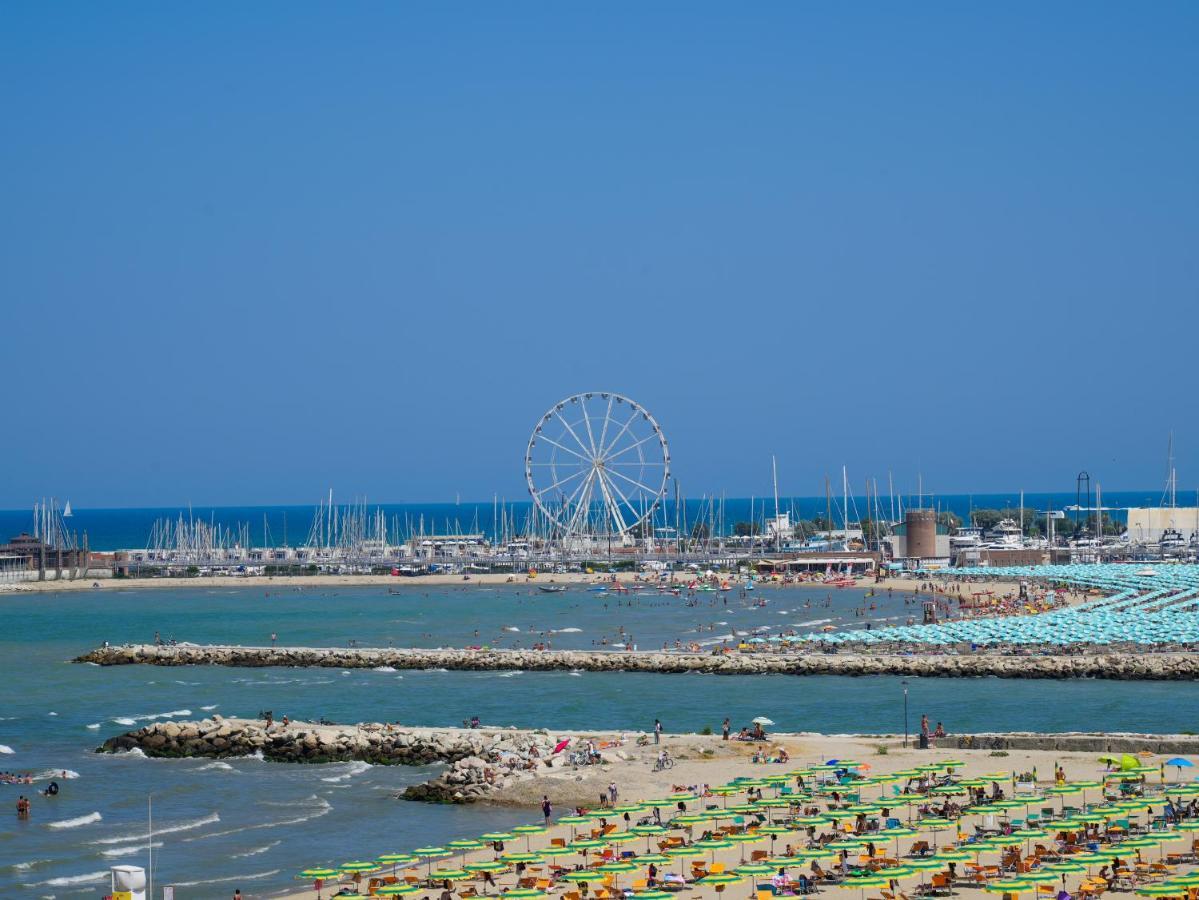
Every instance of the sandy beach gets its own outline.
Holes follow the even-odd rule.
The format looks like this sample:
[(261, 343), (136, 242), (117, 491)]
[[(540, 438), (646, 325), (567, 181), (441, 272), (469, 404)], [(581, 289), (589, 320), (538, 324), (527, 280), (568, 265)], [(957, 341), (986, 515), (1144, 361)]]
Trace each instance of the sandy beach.
[[(202, 589), (225, 588), (254, 588), (266, 591), (283, 590), (327, 590), (348, 586), (366, 586), (400, 590), (419, 589), (435, 586), (570, 584), (594, 584), (615, 581), (622, 584), (645, 583), (653, 576), (638, 572), (621, 572), (612, 574), (567, 573), (563, 574), (543, 573), (536, 576), (480, 573), (467, 576), (451, 574), (430, 574), (407, 577), (386, 575), (202, 576), (182, 578), (113, 578), (11, 582), (0, 585), (0, 591), (23, 592), (107, 591), (147, 588), (181, 588)], [(955, 598), (990, 592), (996, 598), (1011, 598), (1018, 596), (1020, 584), (1010, 581), (965, 582), (949, 578), (945, 595)], [(914, 578), (886, 577), (877, 581), (872, 577), (857, 578), (854, 587), (881, 591), (922, 592), (922, 581)], [(786, 583), (767, 576), (754, 579), (758, 588), (802, 586), (840, 590), (816, 581)], [(694, 573), (676, 572), (671, 575), (671, 584), (682, 586), (695, 579)], [(732, 582), (732, 590), (738, 589), (739, 582)], [(940, 581), (946, 581), (945, 576), (937, 576)]]
[[(723, 784), (737, 777), (761, 778), (833, 759), (854, 759), (864, 764), (863, 771), (875, 776), (944, 760), (961, 761), (954, 773), (969, 778), (997, 772), (1034, 773), (1040, 790), (1052, 785), (1055, 769), (1060, 766), (1068, 780), (1101, 780), (1105, 770), (1097, 752), (1067, 752), (1051, 749), (998, 751), (960, 749), (952, 745), (925, 750), (903, 746), (903, 736), (868, 737), (807, 734), (772, 735), (765, 743), (723, 741), (717, 736), (664, 734), (662, 746), (677, 760), (673, 770), (656, 774), (651, 766), (658, 747), (636, 748), (634, 759), (620, 766), (604, 766), (574, 782), (551, 778), (535, 778), (504, 801), (529, 805), (529, 822), (539, 822), (541, 796), (548, 796), (558, 816), (570, 811), (562, 808), (578, 806), (593, 808), (608, 782), (616, 783), (620, 802), (638, 802), (667, 796), (673, 792)], [(411, 850), (388, 846), (385, 836), (372, 834), (368, 823), (364, 823), (361, 858), (369, 860), (381, 854)], [(743, 844), (709, 853), (710, 860), (732, 869), (750, 854)], [(553, 838), (572, 839), (570, 827), (560, 825), (530, 839), (532, 850), (548, 846)], [(716, 897), (719, 893), (712, 885), (690, 884), (686, 890), (689, 897)], [(467, 854), (464, 862), (491, 861), (496, 855), (490, 847)], [(786, 764), (752, 761), (757, 752), (776, 758), (783, 749), (790, 756)], [(774, 855), (781, 855), (783, 842), (801, 845), (801, 835), (779, 836)], [(309, 888), (288, 895), (288, 900), (313, 900), (318, 894)], [(750, 894), (749, 884), (728, 888), (734, 898)], [(915, 835), (899, 841), (900, 856), (906, 855)], [(500, 888), (513, 886), (512, 874), (496, 877)], [(574, 888), (568, 884), (557, 884), (552, 893), (562, 896)], [(464, 861), (456, 856), (440, 862), (457, 869)], [(862, 799), (870, 799), (887, 788), (875, 786)], [(712, 797), (696, 805), (720, 805), (721, 797)], [(441, 888), (412, 895), (437, 897)], [(1010, 795), (1013, 781), (1006, 777), (1001, 785)], [(645, 853), (645, 845), (629, 844), (637, 853)], [(1147, 778), (1152, 786), (1161, 783), (1156, 774)], [(1061, 805), (1052, 798), (1037, 805)], [(952, 842), (954, 834), (943, 834), (942, 842)], [(764, 844), (749, 844), (750, 851), (760, 849)], [(1160, 762), (1162, 757), (1146, 757), (1147, 762)], [(332, 893), (327, 885), (322, 893), (326, 898)], [(459, 882), (454, 889), (461, 892), (465, 885)], [(312, 861), (314, 865), (341, 861)], [(696, 826), (694, 837), (706, 826)], [(952, 736), (941, 743), (953, 744)], [(1099, 799), (1097, 789), (1090, 800)], [(242, 888), (248, 898), (254, 893)]]

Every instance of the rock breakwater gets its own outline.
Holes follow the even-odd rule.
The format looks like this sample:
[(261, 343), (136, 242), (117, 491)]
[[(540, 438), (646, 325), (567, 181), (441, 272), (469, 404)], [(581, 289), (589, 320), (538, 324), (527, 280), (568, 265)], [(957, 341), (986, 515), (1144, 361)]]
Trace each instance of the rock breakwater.
[(905, 653), (865, 652), (696, 653), (639, 651), (501, 650), (242, 647), (182, 644), (169, 646), (131, 645), (101, 647), (74, 660), (106, 666), (140, 664), (168, 666), (295, 667), (437, 669), (476, 671), (490, 670), (691, 673), (740, 675), (751, 674), (946, 677), (984, 677), (1049, 679), (1094, 678), (1125, 680), (1193, 680), (1199, 677), (1199, 652), (1117, 652), (1083, 648), (1072, 652), (1019, 653), (998, 651)]
[[(325, 763), (359, 761), (377, 765), (415, 765), (446, 764), (446, 769), (432, 781), (408, 787), (402, 796), (406, 799), (437, 802), (474, 802), (495, 795), (522, 779), (531, 779), (556, 768), (565, 775), (571, 767), (565, 756), (552, 753), (561, 739), (546, 732), (511, 729), (453, 729), (413, 728), (374, 724), (335, 726), (295, 723), (266, 725), (263, 721), (216, 717), (199, 721), (157, 723), (107, 740), (97, 751), (113, 753), (138, 750), (147, 756), (165, 758), (231, 758), (257, 756), (274, 762)], [(614, 756), (605, 762), (622, 761)]]

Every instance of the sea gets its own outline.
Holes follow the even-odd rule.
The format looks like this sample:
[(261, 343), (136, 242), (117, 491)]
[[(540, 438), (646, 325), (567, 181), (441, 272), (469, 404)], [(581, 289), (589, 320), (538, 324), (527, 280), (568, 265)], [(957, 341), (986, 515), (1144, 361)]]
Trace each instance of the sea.
[[(555, 648), (658, 647), (680, 641), (707, 644), (741, 636), (874, 622), (884, 626), (919, 612), (902, 594), (793, 586), (679, 598), (647, 591), (611, 597), (580, 586), (549, 595), (526, 584), (426, 586), (399, 579), (394, 594), (385, 586), (219, 589), (182, 587), (48, 593), (0, 593), (0, 771), (34, 774), (34, 786), (0, 784), (0, 895), (29, 897), (99, 897), (106, 892), (110, 865), (153, 863), (155, 885), (175, 885), (178, 900), (242, 894), (265, 897), (296, 889), (298, 871), (483, 833), (537, 818), (537, 810), (409, 804), (394, 797), (407, 785), (430, 778), (438, 769), (343, 764), (281, 764), (256, 759), (156, 760), (134, 753), (96, 754), (103, 740), (154, 721), (273, 714), (277, 717), (453, 726), (477, 714), (485, 723), (503, 726), (647, 730), (658, 717), (668, 731), (715, 729), (726, 715), (736, 727), (765, 715), (786, 731), (902, 733), (926, 713), (952, 733), (981, 730), (1181, 732), (1196, 728), (1199, 684), (1146, 682), (690, 675), (570, 672), (480, 672), (194, 667), (99, 667), (70, 660), (106, 640), (114, 643), (171, 640), (263, 646), (274, 632), (282, 644), (320, 646), (526, 646), (546, 640)], [(13, 809), (19, 795), (32, 796), (32, 817), (18, 822)], [(39, 794), (52, 779), (62, 788), (54, 798)]]
[[(314, 505), (193, 507), (188, 505), (154, 508), (90, 509), (73, 506), (65, 525), (81, 539), (86, 534), (90, 549), (99, 551), (149, 547), (156, 522), (200, 522), (249, 537), (249, 543), (258, 547), (303, 546), (324, 520), (319, 505)], [(436, 534), (481, 533), (491, 538), (521, 530), (530, 517), (531, 502), (496, 502), (377, 504), (366, 506), (372, 518), (379, 509), (393, 539), (403, 540), (413, 533)], [(698, 523), (708, 524), (714, 534), (730, 533), (737, 522), (762, 522), (774, 513), (774, 498), (714, 498), (682, 500), (677, 518), (674, 500), (666, 499), (654, 519), (661, 526), (682, 523), (686, 534)], [(895, 498), (895, 506), (885, 494), (875, 501), (862, 496), (849, 496), (849, 521), (876, 514), (880, 518), (889, 518), (900, 509), (923, 505), (954, 513), (967, 522), (972, 508), (1017, 509), (1021, 499), (1019, 492)], [(832, 497), (780, 497), (778, 511), (790, 513), (792, 521), (827, 515), (831, 505), (833, 523), (842, 522), (844, 501), (839, 494)], [(1114, 521), (1124, 521), (1127, 507), (1160, 505), (1162, 498), (1161, 490), (1104, 492), (1101, 503)], [(1080, 501), (1084, 508), (1097, 499), (1073, 492), (1029, 493), (1023, 497), (1027, 516), (1042, 515), (1048, 510), (1062, 510)], [(30, 509), (0, 510), (0, 542), (23, 531), (33, 531), (32, 503)], [(70, 498), (58, 498), (60, 507)]]

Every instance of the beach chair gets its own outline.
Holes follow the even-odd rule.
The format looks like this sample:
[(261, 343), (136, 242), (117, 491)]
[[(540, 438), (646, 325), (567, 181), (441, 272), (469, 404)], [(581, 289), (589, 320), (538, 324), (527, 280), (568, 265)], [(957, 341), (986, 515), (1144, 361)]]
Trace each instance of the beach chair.
[(767, 851), (761, 850), (751, 851), (751, 862), (756, 862), (770, 858), (771, 854)]
[(951, 881), (948, 875), (944, 873), (937, 873), (932, 875), (929, 886), (930, 893), (935, 894), (952, 894), (952, 888)]
[(927, 855), (931, 852), (931, 848), (928, 842), (924, 840), (920, 840), (913, 843), (909, 852), (909, 856), (922, 857)]

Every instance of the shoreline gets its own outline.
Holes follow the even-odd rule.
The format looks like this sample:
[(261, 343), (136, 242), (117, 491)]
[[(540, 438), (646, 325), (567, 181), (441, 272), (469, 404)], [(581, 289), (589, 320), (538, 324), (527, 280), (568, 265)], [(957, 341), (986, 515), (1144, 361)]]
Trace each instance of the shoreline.
[(957, 653), (934, 651), (918, 654), (870, 652), (826, 652), (814, 647), (807, 652), (707, 652), (619, 650), (571, 650), (247, 647), (185, 644), (151, 645), (103, 646), (72, 660), (104, 666), (123, 665), (337, 668), (445, 669), (463, 671), (534, 671), (646, 672), (666, 674), (701, 673), (728, 675), (782, 674), (797, 676), (813, 675), (943, 677), (984, 677), (1044, 679), (1083, 678), (1160, 681), (1199, 679), (1199, 651), (1119, 652), (1108, 646), (1090, 653), (1013, 654), (997, 650)]
[[(150, 588), (253, 588), (286, 590), (308, 588), (325, 590), (340, 586), (415, 589), (431, 586), (513, 585), (535, 587), (549, 584), (593, 586), (614, 580), (621, 584), (646, 583), (651, 574), (640, 572), (542, 574), (536, 576), (484, 573), (472, 574), (467, 578), (459, 574), (429, 574), (413, 576), (374, 575), (295, 575), (203, 576), (187, 577), (83, 578), (72, 580), (23, 581), (0, 584), (0, 593), (49, 593), (87, 591), (100, 592)], [(922, 579), (887, 577), (875, 582), (874, 577), (859, 577), (850, 589), (932, 594), (921, 589)], [(959, 591), (937, 590), (936, 597), (955, 599), (974, 593), (963, 589), (972, 585), (985, 586), (998, 597), (1014, 598), (1020, 590), (1017, 582), (1002, 580), (980, 582), (955, 579), (951, 582)], [(842, 590), (818, 581), (781, 582), (767, 576), (753, 579), (757, 589), (802, 588)], [(694, 573), (674, 572), (669, 583), (679, 587), (695, 579)], [(739, 590), (745, 581), (742, 575), (741, 580), (730, 582), (730, 592)], [(937, 584), (953, 574), (941, 572), (936, 575)]]
[[(903, 746), (903, 736), (894, 733), (835, 735), (807, 732), (775, 732), (764, 741), (722, 740), (719, 734), (663, 733), (661, 746), (644, 734), (626, 731), (525, 729), (485, 725), (475, 728), (404, 726), (383, 723), (327, 724), (293, 721), (286, 724), (217, 716), (197, 721), (156, 722), (104, 741), (96, 753), (142, 752), (147, 757), (169, 759), (226, 759), (256, 756), (277, 764), (316, 765), (356, 761), (385, 766), (446, 766), (439, 774), (396, 795), (397, 799), (419, 802), (466, 804), (479, 802), (511, 806), (536, 806), (544, 795), (557, 805), (585, 806), (614, 779), (644, 781), (646, 791), (654, 776), (709, 781), (709, 770), (729, 761), (743, 762), (759, 749), (785, 747), (799, 754), (814, 746), (854, 744), (860, 759), (864, 747), (878, 755), (912, 752), (930, 756), (952, 752), (984, 759), (1022, 754), (1082, 754), (1093, 760), (1096, 753), (1176, 755), (1199, 753), (1199, 735), (1083, 732), (1004, 732), (950, 735), (926, 750)], [(590, 742), (599, 749), (595, 764), (574, 766), (568, 754)], [(664, 748), (677, 761), (669, 776), (652, 770), (659, 750)], [(565, 742), (566, 751), (555, 752)]]

